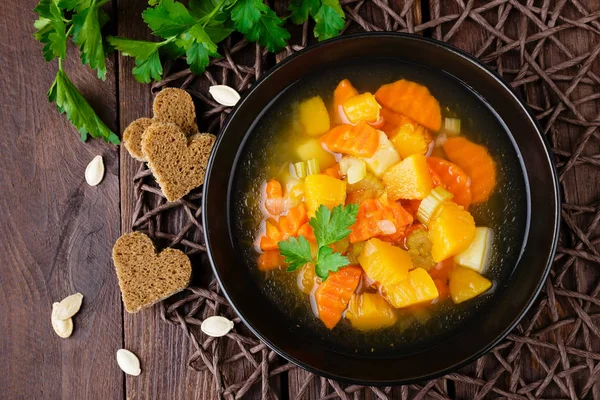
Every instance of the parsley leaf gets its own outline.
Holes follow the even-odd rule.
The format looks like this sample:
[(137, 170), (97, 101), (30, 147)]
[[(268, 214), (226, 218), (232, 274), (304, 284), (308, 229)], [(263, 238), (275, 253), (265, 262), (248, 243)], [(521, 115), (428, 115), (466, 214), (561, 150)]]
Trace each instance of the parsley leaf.
[(70, 11), (74, 10), (78, 12), (82, 10), (91, 6), (93, 1), (94, 0), (59, 0), (58, 2), (58, 6), (63, 9)]
[(285, 262), (289, 263), (288, 272), (294, 271), (307, 263), (312, 262), (315, 264), (315, 271), (317, 276), (325, 281), (331, 272), (339, 271), (339, 268), (349, 264), (349, 260), (341, 254), (333, 251), (330, 245), (343, 239), (350, 234), (349, 227), (355, 223), (358, 210), (358, 205), (354, 204), (350, 204), (344, 207), (341, 205), (334, 207), (331, 212), (324, 204), (320, 206), (315, 215), (309, 222), (314, 232), (317, 242), (318, 248), (316, 260), (313, 260), (309, 243), (305, 237), (301, 235), (297, 239), (292, 237), (286, 241), (279, 241), (278, 246), (281, 254), (286, 257)]
[(309, 15), (314, 16), (321, 5), (321, 0), (292, 0), (289, 9), (291, 13), (291, 19), (294, 24), (301, 24), (308, 20)]
[(330, 247), (327, 246), (319, 248), (317, 257), (317, 261), (315, 265), (315, 272), (317, 276), (324, 280), (326, 280), (330, 272), (335, 272), (339, 270), (339, 268), (349, 265), (349, 261), (346, 257), (339, 253), (334, 252)]
[(352, 232), (348, 229), (355, 222), (358, 211), (358, 204), (349, 204), (343, 208), (340, 204), (331, 211), (325, 206), (321, 205), (313, 218), (309, 221), (310, 225), (313, 229), (317, 242), (320, 248), (334, 243), (347, 237)]
[(134, 77), (140, 82), (145, 83), (149, 83), (152, 79), (156, 80), (160, 80), (162, 73), (162, 65), (160, 60), (159, 49), (169, 41), (157, 42), (153, 42), (120, 38), (111, 36), (106, 39), (112, 46), (123, 53), (123, 55), (134, 57), (136, 66), (133, 70)]
[(56, 1), (52, 0), (41, 0), (34, 10), (41, 17), (34, 22), (34, 26), (37, 30), (34, 35), (37, 40), (44, 44), (43, 50), (43, 56), (46, 61), (50, 61), (56, 57), (62, 59), (66, 59), (66, 44), (67, 40), (66, 25), (63, 19), (63, 14), (58, 6)]
[(90, 68), (97, 70), (98, 77), (104, 81), (106, 74), (105, 51), (101, 31), (102, 26), (101, 22), (106, 22), (105, 18), (101, 16), (102, 10), (99, 8), (109, 0), (102, 0), (98, 1), (94, 0), (89, 7), (83, 9), (73, 16), (72, 20), (73, 32), (73, 40), (80, 48), (81, 56), (81, 60), (84, 65), (89, 64)]
[(280, 241), (278, 245), (281, 255), (285, 257), (285, 262), (289, 264), (287, 271), (290, 272), (294, 271), (308, 263), (313, 261), (310, 246), (307, 240), (304, 236), (299, 236), (299, 238), (291, 237), (285, 241)]
[(339, 3), (339, 0), (292, 0), (290, 7), (292, 23), (301, 24), (308, 20), (309, 14), (315, 21), (314, 35), (321, 41), (328, 39), (339, 35), (345, 24), (345, 15), (342, 8)]
[(313, 17), (316, 23), (314, 30), (314, 34), (319, 40), (319, 41), (328, 39), (339, 35), (341, 30), (344, 28), (345, 20), (345, 15), (340, 5), (338, 0), (322, 0), (322, 4), (318, 11)]
[(180, 34), (191, 28), (196, 22), (195, 18), (191, 15), (185, 6), (181, 3), (171, 0), (163, 0), (156, 7), (146, 9), (142, 14), (143, 19), (152, 30), (154, 34), (166, 39)]
[(119, 138), (102, 121), (94, 111), (87, 101), (76, 88), (63, 70), (59, 62), (59, 70), (53, 83), (47, 95), (50, 102), (55, 102), (60, 113), (65, 113), (68, 119), (79, 131), (81, 135), (81, 139), (85, 142), (88, 134), (93, 137), (102, 137), (106, 141), (115, 144), (120, 144)]
[(187, 61), (191, 71), (196, 74), (203, 73), (210, 61), (210, 57), (219, 57), (217, 50), (217, 46), (211, 39), (204, 29), (200, 24), (197, 24), (184, 34), (182, 39), (179, 39), (176, 43), (185, 49)]
[(246, 39), (252, 42), (256, 42), (265, 47), (271, 52), (275, 52), (286, 46), (286, 43), (290, 36), (289, 32), (282, 26), (284, 21), (271, 9), (261, 0), (238, 0), (231, 12), (231, 17), (237, 30), (245, 35)]

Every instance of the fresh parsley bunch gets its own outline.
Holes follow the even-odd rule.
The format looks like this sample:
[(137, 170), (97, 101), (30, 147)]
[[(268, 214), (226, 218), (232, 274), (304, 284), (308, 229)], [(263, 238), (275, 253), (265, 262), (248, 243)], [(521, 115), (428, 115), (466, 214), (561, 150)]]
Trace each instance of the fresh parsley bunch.
[(216, 45), (236, 30), (242, 33), (249, 41), (257, 42), (272, 52), (284, 48), (291, 34), (282, 26), (284, 22), (261, 0), (190, 0), (187, 7), (182, 3), (172, 0), (150, 1), (151, 7), (145, 10), (142, 15), (143, 19), (152, 30), (153, 34), (164, 39), (158, 42), (135, 40), (117, 37), (108, 37), (109, 43), (124, 54), (134, 57), (136, 65), (132, 72), (138, 81), (146, 83), (160, 79), (162, 75), (161, 59), (175, 59), (185, 55), (191, 71), (196, 74), (203, 73), (212, 58), (220, 57)]
[(340, 205), (335, 207), (330, 211), (326, 206), (321, 205), (309, 223), (313, 230), (318, 246), (316, 258), (313, 259), (309, 243), (305, 237), (301, 235), (297, 238), (293, 237), (278, 243), (279, 251), (285, 258), (285, 262), (289, 264), (287, 271), (292, 272), (308, 263), (315, 263), (315, 274), (325, 281), (331, 272), (336, 272), (342, 267), (349, 265), (349, 260), (341, 254), (332, 250), (331, 245), (347, 237), (351, 232), (350, 227), (355, 223), (358, 210), (358, 204), (349, 204), (344, 207)]
[(41, 0), (34, 10), (39, 16), (34, 25), (37, 30), (34, 36), (37, 40), (44, 44), (43, 53), (46, 62), (58, 58), (58, 71), (55, 79), (47, 95), (50, 102), (54, 102), (61, 113), (65, 113), (68, 119), (79, 131), (84, 142), (87, 138), (88, 134), (93, 137), (102, 137), (105, 141), (115, 144), (120, 142), (118, 136), (105, 125), (69, 78), (64, 70), (62, 61), (66, 58), (67, 41), (70, 36), (74, 43), (79, 45), (82, 63), (97, 71), (98, 78), (104, 80), (106, 75), (105, 46), (101, 32), (102, 27), (108, 22), (109, 17), (101, 7), (109, 0)]
[[(153, 34), (160, 37), (161, 41), (156, 42), (114, 37), (107, 38), (109, 43), (124, 54), (135, 58), (134, 76), (139, 82), (148, 83), (152, 80), (159, 80), (162, 75), (162, 59), (176, 59), (184, 55), (191, 71), (196, 74), (203, 73), (212, 58), (220, 57), (217, 45), (235, 31), (241, 32), (249, 42), (257, 42), (271, 52), (275, 52), (285, 47), (290, 34), (283, 26), (285, 19), (281, 18), (261, 0), (190, 0), (187, 6), (175, 0), (149, 0), (149, 7), (142, 14), (143, 19), (152, 30)], [(344, 14), (338, 0), (293, 0), (290, 8), (292, 21), (297, 24), (304, 23), (311, 15), (316, 23), (314, 31), (316, 37), (322, 40), (337, 36), (344, 26)]]

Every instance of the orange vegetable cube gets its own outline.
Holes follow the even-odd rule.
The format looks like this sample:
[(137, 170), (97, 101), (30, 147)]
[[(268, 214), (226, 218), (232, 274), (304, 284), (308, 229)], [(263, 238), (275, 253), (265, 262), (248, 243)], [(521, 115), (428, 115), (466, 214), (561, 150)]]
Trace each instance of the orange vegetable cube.
[(431, 301), (438, 298), (439, 294), (438, 290), (431, 276), (423, 268), (416, 268), (408, 273), (408, 278), (396, 285), (384, 287), (385, 295), (391, 305), (397, 308), (401, 308), (415, 305)]
[(492, 286), (492, 282), (473, 270), (467, 268), (456, 266), (452, 272), (450, 279), (449, 288), (451, 297), (454, 303), (458, 304), (471, 299), (487, 291)]
[(376, 151), (380, 143), (379, 139), (380, 135), (378, 131), (363, 121), (361, 121), (355, 125), (346, 124), (337, 126), (331, 130), (321, 138), (321, 142), (332, 152), (346, 154), (357, 157), (371, 157)]
[(384, 121), (383, 127), (379, 128), (387, 134), (390, 138), (395, 131), (399, 126), (404, 124), (413, 122), (408, 118), (386, 107), (381, 107), (380, 114)]
[(273, 270), (285, 265), (284, 258), (279, 252), (276, 248), (275, 250), (268, 250), (259, 255), (257, 262), (257, 265), (260, 271), (268, 271)]
[(405, 158), (413, 154), (426, 154), (433, 139), (427, 130), (422, 126), (418, 124), (410, 122), (402, 123), (392, 134), (391, 141), (394, 147), (401, 157)]
[(300, 103), (298, 110), (299, 120), (306, 134), (313, 136), (320, 135), (326, 132), (330, 129), (330, 123), (329, 114), (325, 105), (321, 97), (318, 95)]
[(338, 205), (342, 205), (345, 203), (346, 193), (346, 182), (343, 181), (324, 174), (317, 174), (306, 177), (304, 186), (305, 192), (305, 202), (307, 209), (308, 217), (314, 216), (316, 211), (319, 207), (322, 204), (331, 209)]
[(440, 262), (461, 252), (467, 249), (475, 238), (476, 230), (475, 222), (470, 213), (455, 203), (447, 201), (440, 205), (439, 210), (434, 214), (429, 226), (429, 235), (432, 245), (431, 251), (432, 257), (435, 262)]
[(315, 158), (319, 161), (319, 165), (323, 170), (332, 166), (337, 163), (336, 162), (334, 155), (330, 153), (323, 148), (321, 144), (321, 140), (317, 138), (313, 138), (308, 140), (296, 148), (296, 154), (300, 159), (302, 161), (307, 161), (311, 159)]
[(335, 126), (342, 123), (340, 112), (343, 112), (343, 105), (346, 100), (359, 94), (348, 79), (343, 79), (339, 83), (334, 91), (333, 98), (333, 104), (331, 112), (331, 120)]
[(333, 329), (340, 319), (360, 281), (362, 273), (362, 269), (357, 266), (348, 266), (338, 270), (337, 272), (331, 272), (326, 280), (320, 284), (315, 292), (315, 299), (320, 320), (324, 323), (327, 328)]
[(404, 281), (408, 276), (408, 271), (413, 268), (411, 257), (408, 252), (376, 238), (368, 240), (358, 258), (360, 264), (368, 277), (380, 283), (384, 289), (394, 287)]
[(307, 222), (301, 226), (298, 232), (298, 235), (304, 236), (308, 241), (312, 243), (316, 243), (316, 238), (314, 234), (313, 230), (309, 223), (310, 222)]
[(395, 112), (405, 115), (430, 130), (435, 132), (439, 130), (441, 126), (441, 112), (439, 102), (432, 96), (427, 87), (414, 82), (403, 79), (392, 83), (381, 86), (375, 94), (377, 101), (384, 107), (389, 108)]
[(377, 293), (370, 293), (366, 292), (359, 295), (354, 295), (351, 300), (346, 313), (346, 317), (350, 322), (354, 328), (363, 331), (376, 330), (394, 325), (397, 321), (397, 316), (394, 309), (382, 296)]
[(372, 123), (378, 121), (380, 118), (380, 111), (381, 107), (374, 97), (372, 93), (368, 92), (351, 97), (343, 103), (343, 109), (346, 116), (350, 123), (355, 124), (360, 121), (370, 122)]
[(364, 160), (368, 168), (374, 175), (379, 176), (383, 175), (390, 167), (400, 161), (401, 159), (386, 135), (383, 131), (377, 131), (379, 136), (379, 144), (374, 154), (368, 158), (365, 158)]
[[(378, 236), (390, 236), (392, 239), (401, 237), (404, 233), (407, 226), (413, 222), (413, 217), (400, 205), (396, 203), (383, 204), (379, 199), (366, 199), (360, 205), (355, 224), (351, 228), (351, 233), (349, 237), (351, 243), (360, 242)], [(382, 223), (383, 221), (387, 221), (392, 224), (395, 229), (394, 233), (386, 233), (382, 228), (386, 222)]]
[(390, 168), (383, 176), (383, 180), (386, 190), (389, 199), (393, 201), (400, 199), (416, 199), (421, 200), (427, 196), (433, 187), (431, 176), (429, 172), (429, 167), (425, 156), (420, 154), (413, 154)]

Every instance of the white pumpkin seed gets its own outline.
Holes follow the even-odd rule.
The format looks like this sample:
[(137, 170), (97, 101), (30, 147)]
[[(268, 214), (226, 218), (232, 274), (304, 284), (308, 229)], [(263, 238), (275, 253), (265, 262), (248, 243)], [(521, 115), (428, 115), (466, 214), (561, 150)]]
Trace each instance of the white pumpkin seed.
[(233, 329), (234, 325), (233, 321), (221, 316), (213, 316), (204, 320), (201, 325), (201, 330), (206, 334), (213, 337), (220, 337), (224, 336), (228, 333)]
[(61, 320), (57, 318), (57, 311), (59, 307), (59, 303), (55, 302), (53, 305), (51, 317), (51, 323), (54, 330), (57, 335), (62, 338), (66, 338), (70, 337), (73, 331), (73, 322), (71, 318), (65, 320)]
[(105, 170), (102, 157), (101, 155), (97, 155), (87, 166), (85, 172), (85, 178), (87, 183), (91, 186), (95, 186), (99, 184), (102, 180), (104, 175)]
[(74, 316), (79, 310), (81, 306), (83, 299), (83, 295), (80, 293), (76, 293), (61, 300), (56, 311), (56, 318), (63, 321), (68, 319)]
[(209, 92), (216, 101), (220, 104), (227, 106), (235, 106), (240, 99), (240, 95), (236, 90), (226, 85), (214, 85), (209, 88)]
[(129, 375), (136, 376), (140, 375), (141, 371), (139, 358), (135, 354), (128, 350), (124, 349), (119, 349), (116, 354), (116, 359), (118, 364), (122, 371)]

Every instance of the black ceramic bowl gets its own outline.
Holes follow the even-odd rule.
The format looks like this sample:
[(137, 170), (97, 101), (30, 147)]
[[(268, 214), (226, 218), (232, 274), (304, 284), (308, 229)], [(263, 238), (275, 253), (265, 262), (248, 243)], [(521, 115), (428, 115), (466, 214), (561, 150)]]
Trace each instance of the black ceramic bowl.
[[(560, 198), (555, 170), (541, 132), (533, 117), (507, 84), (482, 64), (468, 55), (443, 43), (416, 36), (390, 33), (370, 33), (343, 37), (318, 44), (286, 59), (255, 84), (233, 111), (218, 138), (209, 165), (204, 187), (203, 216), (208, 253), (216, 276), (226, 296), (247, 326), (270, 347), (285, 358), (315, 373), (332, 378), (364, 384), (388, 385), (408, 383), (432, 378), (449, 372), (474, 360), (489, 350), (513, 329), (529, 308), (542, 287), (555, 253), (559, 224)], [(416, 64), (451, 75), (468, 87), (504, 126), (522, 164), (529, 218), (520, 257), (485, 308), (468, 319), (456, 330), (427, 347), (402, 352), (392, 351), (371, 355), (339, 350), (299, 328), (276, 307), (261, 291), (239, 249), (231, 223), (235, 214), (232, 190), (237, 164), (247, 139), (253, 134), (256, 123), (284, 90), (313, 71), (326, 69), (335, 63), (351, 63), (355, 60), (370, 58), (393, 59)]]

